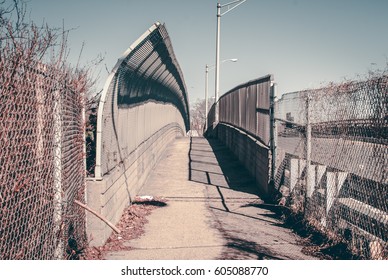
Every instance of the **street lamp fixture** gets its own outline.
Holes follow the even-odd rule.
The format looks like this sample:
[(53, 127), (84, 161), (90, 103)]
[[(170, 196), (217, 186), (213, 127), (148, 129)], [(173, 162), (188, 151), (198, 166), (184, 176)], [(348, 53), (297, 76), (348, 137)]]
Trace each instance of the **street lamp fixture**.
[[(221, 17), (234, 9), (238, 6), (244, 3), (247, 0), (238, 0), (222, 5), (218, 1), (217, 5), (217, 23), (216, 44), (216, 53), (215, 74), (216, 78), (215, 79), (215, 101), (216, 105), (215, 110), (215, 125), (217, 124), (219, 120), (218, 114), (218, 110), (219, 88), (219, 83), (220, 77), (219, 79), (220, 58), (219, 60), (220, 54), (220, 23)], [(226, 8), (226, 11), (222, 12), (222, 8)]]

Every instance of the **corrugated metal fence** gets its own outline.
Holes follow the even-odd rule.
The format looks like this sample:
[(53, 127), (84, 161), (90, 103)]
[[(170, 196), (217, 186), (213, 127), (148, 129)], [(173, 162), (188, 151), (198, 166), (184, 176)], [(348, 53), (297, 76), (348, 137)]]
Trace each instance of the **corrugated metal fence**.
[[(220, 98), (217, 104), (213, 104), (208, 116), (208, 128), (207, 135), (214, 134), (229, 147), (234, 154), (242, 161), (259, 186), (259, 190), (262, 195), (268, 196), (271, 190), (268, 187), (269, 181), (273, 180), (274, 172), (270, 163), (274, 153), (273, 134), (273, 113), (272, 115), (276, 85), (273, 81), (273, 75), (268, 75), (240, 85), (229, 91)], [(219, 109), (219, 123), (215, 123), (215, 111), (218, 105)], [(241, 136), (246, 133), (248, 137)], [(232, 126), (234, 129), (227, 128)]]
[(165, 26), (156, 22), (152, 27), (139, 38), (124, 54), (119, 60), (108, 79), (99, 104), (97, 126), (97, 144), (95, 177), (102, 177), (130, 155), (144, 141), (160, 130), (177, 130), (181, 135), (189, 130), (189, 119), (188, 96), (182, 73), (176, 58)]
[[(218, 102), (219, 112), (219, 122), (232, 125), (240, 129), (261, 140), (265, 145), (269, 146), (270, 138), (270, 97), (273, 84), (273, 75), (268, 75), (240, 85), (234, 88), (221, 96)], [(212, 127), (215, 120), (215, 113), (216, 104), (214, 104), (209, 111), (208, 122), (207, 127)]]

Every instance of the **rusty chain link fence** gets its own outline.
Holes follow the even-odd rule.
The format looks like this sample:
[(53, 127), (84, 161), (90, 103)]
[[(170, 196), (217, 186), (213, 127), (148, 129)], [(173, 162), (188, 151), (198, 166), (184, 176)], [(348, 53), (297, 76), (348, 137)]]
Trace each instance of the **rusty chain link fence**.
[[(386, 71), (370, 73), (369, 77), (360, 81), (348, 81), (312, 90), (308, 90), (284, 94), (280, 99), (275, 101), (276, 86), (271, 75), (241, 85), (222, 96), (219, 101), (219, 122), (216, 127), (215, 135), (222, 141), (236, 154), (253, 176), (260, 178), (257, 182), (260, 188), (267, 184), (269, 199), (284, 206), (294, 229), (303, 224), (325, 236), (326, 243), (319, 249), (337, 248), (336, 256), (340, 258), (387, 259), (388, 223), (388, 171), (388, 77)], [(208, 113), (208, 133), (210, 133), (215, 119), (215, 105)], [(252, 148), (251, 141), (241, 139), (243, 134), (257, 142), (256, 152), (249, 152)]]
[(14, 51), (5, 44), (0, 51), (0, 259), (51, 259), (76, 258), (85, 242), (85, 211), (74, 204), (74, 200), (84, 201), (84, 179), (85, 175), (84, 152), (84, 122), (83, 118), (85, 83), (83, 75), (74, 75), (61, 67), (44, 65)]
[(353, 254), (365, 259), (387, 259), (388, 223), (388, 176), (387, 172), (388, 160), (388, 75), (384, 74), (374, 75), (363, 81), (349, 81), (339, 84), (334, 84), (318, 89), (285, 94), (276, 103), (275, 115), (276, 119), (276, 166), (275, 187), (282, 195), (280, 203), (290, 207), (294, 213), (301, 213), (304, 218), (323, 232), (336, 236), (347, 245)]

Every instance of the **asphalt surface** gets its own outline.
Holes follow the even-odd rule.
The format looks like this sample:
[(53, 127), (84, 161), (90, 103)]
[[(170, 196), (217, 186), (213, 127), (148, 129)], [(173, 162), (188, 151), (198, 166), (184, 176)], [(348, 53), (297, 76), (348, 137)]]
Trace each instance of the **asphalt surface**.
[(131, 250), (111, 252), (107, 254), (107, 259), (128, 260), (132, 259), (145, 260), (218, 260), (230, 259), (243, 260), (268, 259), (290, 259), (297, 260), (314, 258), (303, 253), (299, 238), (283, 224), (276, 213), (272, 211), (272, 206), (264, 204), (256, 192), (254, 182), (247, 172), (229, 152), (225, 147), (215, 140), (209, 142), (205, 138), (180, 138), (170, 145), (145, 184), (139, 194), (165, 198), (167, 206), (156, 209), (148, 217), (148, 222), (145, 226), (145, 233), (140, 238), (128, 241)]

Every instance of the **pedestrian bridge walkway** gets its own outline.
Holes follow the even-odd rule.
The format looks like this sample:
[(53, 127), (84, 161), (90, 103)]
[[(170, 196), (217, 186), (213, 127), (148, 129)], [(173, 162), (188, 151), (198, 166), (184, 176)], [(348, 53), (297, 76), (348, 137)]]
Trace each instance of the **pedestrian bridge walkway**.
[[(370, 106), (366, 93), (374, 92), (374, 104), (384, 105), (383, 98), (388, 80), (384, 75), (377, 84), (382, 86), (377, 90), (368, 88), (376, 82), (357, 83), (359, 91), (345, 90), (339, 86), (329, 92), (322, 90), (289, 94), (280, 100), (275, 100), (277, 89), (274, 76), (270, 74), (241, 84), (223, 94), (208, 112), (206, 130), (190, 125), (190, 109), (187, 90), (165, 26), (155, 22), (120, 58), (108, 79), (98, 107), (95, 143), (95, 161), (90, 161), (95, 177), (88, 180), (86, 198), (88, 206), (114, 224), (118, 222), (123, 211), (138, 194), (166, 197), (169, 206), (154, 212), (145, 237), (132, 244), (137, 250), (137, 258), (144, 258), (155, 248), (177, 253), (188, 248), (191, 255), (180, 255), (189, 258), (200, 258), (201, 248), (208, 248), (207, 258), (240, 257), (304, 258), (291, 235), (271, 211), (280, 207), (265, 205), (256, 194), (266, 201), (286, 206), (323, 233), (330, 232), (337, 236), (334, 240), (345, 240), (349, 250), (367, 259), (386, 258), (388, 220), (386, 196), (387, 176), (386, 114), (376, 105)], [(86, 213), (86, 234), (93, 237), (88, 245), (101, 246), (110, 237), (111, 229), (93, 215)], [(208, 138), (181, 138), (195, 130)], [(366, 114), (355, 119), (355, 112)], [(161, 253), (162, 258), (175, 257)], [(134, 258), (133, 251), (126, 257)], [(164, 237), (158, 237), (164, 229)]]
[(285, 227), (277, 214), (271, 211), (271, 207), (265, 204), (256, 193), (255, 182), (248, 173), (228, 151), (225, 147), (216, 140), (208, 140), (204, 138), (193, 138), (183, 137), (173, 142), (167, 149), (140, 191), (138, 195), (149, 195), (166, 199), (167, 206), (156, 209), (148, 218), (149, 222), (145, 225), (145, 232), (140, 238), (128, 241), (127, 245), (134, 249), (127, 251), (113, 251), (107, 254), (107, 259), (154, 259), (158, 260), (185, 259), (313, 259), (301, 252), (302, 248), (298, 243), (298, 237)]
[[(130, 251), (110, 252), (107, 258), (116, 259), (306, 259), (296, 237), (281, 221), (276, 213), (281, 206), (263, 203), (281, 204), (324, 234), (330, 233), (321, 245), (346, 246), (337, 258), (388, 259), (388, 217), (387, 188), (388, 182), (387, 103), (388, 75), (372, 77), (368, 80), (335, 85), (325, 88), (283, 94), (280, 100), (274, 76), (270, 74), (241, 84), (223, 94), (209, 110), (204, 119), (201, 112), (200, 122), (194, 121), (185, 81), (165, 25), (156, 21), (121, 56), (112, 70), (98, 99), (80, 102), (85, 92), (71, 79), (63, 79), (65, 73), (52, 71), (38, 61), (32, 61), (36, 68), (22, 64), (5, 68), (13, 71), (3, 73), (5, 83), (4, 102), (0, 103), (0, 167), (0, 259), (77, 259), (84, 247), (101, 247), (107, 242), (125, 210), (139, 194), (166, 198), (166, 206), (155, 210), (150, 217), (143, 236), (129, 242)], [(195, 130), (208, 138), (187, 138)], [(11, 79), (16, 72), (19, 78)]]

